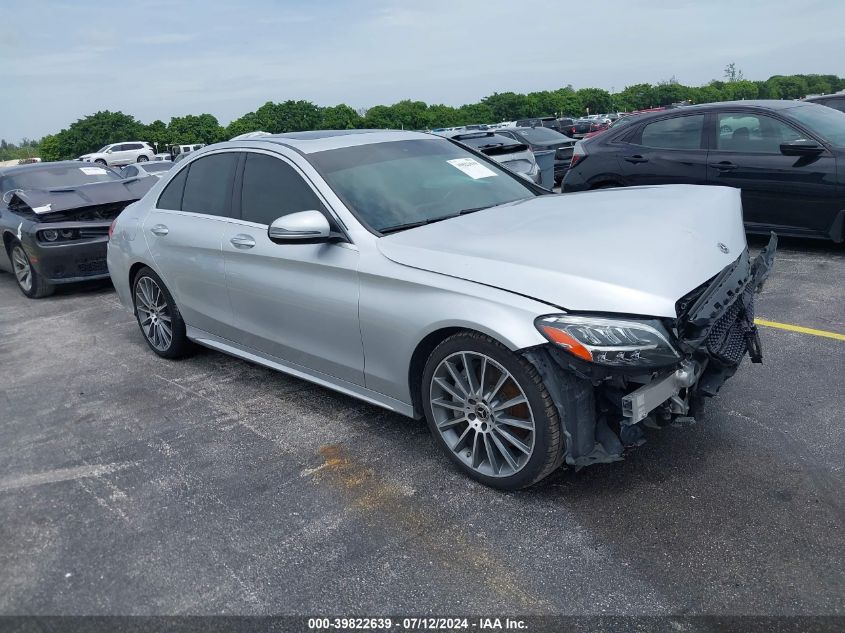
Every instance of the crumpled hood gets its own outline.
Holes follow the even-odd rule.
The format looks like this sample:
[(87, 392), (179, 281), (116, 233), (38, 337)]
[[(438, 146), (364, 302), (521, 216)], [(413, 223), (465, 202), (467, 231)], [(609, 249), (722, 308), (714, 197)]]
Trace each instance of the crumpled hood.
[(720, 186), (671, 185), (612, 189), (589, 192), (540, 196), (385, 236), (377, 241), (380, 252), (394, 262), (499, 288), (533, 298), (567, 310), (634, 314), (675, 318), (675, 301), (712, 277), (741, 255), (746, 247), (739, 190)]
[(92, 183), (57, 189), (30, 189), (16, 192), (11, 198), (8, 205), (11, 210), (25, 208), (39, 215), (112, 203), (139, 200), (159, 179), (150, 176), (139, 178)]

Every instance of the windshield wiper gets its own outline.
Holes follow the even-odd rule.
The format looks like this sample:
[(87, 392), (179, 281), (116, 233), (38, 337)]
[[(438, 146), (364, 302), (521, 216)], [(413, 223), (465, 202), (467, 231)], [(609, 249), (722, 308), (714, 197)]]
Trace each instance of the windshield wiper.
[(384, 234), (388, 234), (408, 229), (430, 224), (441, 221), (457, 217), (478, 211), (489, 208), (489, 206), (483, 206), (479, 207), (465, 209), (453, 214), (412, 222), (391, 226), (379, 230), (380, 233)]

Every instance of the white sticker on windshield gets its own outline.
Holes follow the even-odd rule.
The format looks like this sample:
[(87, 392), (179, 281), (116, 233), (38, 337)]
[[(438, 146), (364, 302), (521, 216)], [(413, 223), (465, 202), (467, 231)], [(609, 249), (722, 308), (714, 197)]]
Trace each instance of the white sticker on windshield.
[(498, 175), (496, 173), (472, 158), (465, 158), (461, 159), (447, 160), (448, 163), (474, 179), (485, 178)]
[(104, 168), (98, 167), (82, 167), (78, 168), (86, 175), (104, 175), (108, 172)]

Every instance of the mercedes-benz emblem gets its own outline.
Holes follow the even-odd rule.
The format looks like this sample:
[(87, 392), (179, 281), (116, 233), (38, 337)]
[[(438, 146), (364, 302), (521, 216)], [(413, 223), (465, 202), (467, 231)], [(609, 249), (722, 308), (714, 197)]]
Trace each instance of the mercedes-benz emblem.
[(723, 243), (719, 242), (717, 245), (720, 250), (725, 254), (727, 254), (730, 252), (728, 247)]

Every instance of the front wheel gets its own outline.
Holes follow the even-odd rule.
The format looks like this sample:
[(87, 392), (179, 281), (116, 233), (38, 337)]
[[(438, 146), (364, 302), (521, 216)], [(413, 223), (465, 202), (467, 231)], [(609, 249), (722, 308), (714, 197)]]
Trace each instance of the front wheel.
[(136, 319), (148, 345), (159, 356), (172, 359), (182, 357), (190, 351), (191, 345), (186, 335), (186, 327), (172, 296), (159, 276), (148, 267), (144, 267), (137, 274), (133, 283), (133, 295)]
[(138, 155), (137, 162), (139, 163), (143, 162), (147, 162), (149, 160), (147, 156), (145, 155), (140, 155), (139, 157)]
[(102, 166), (106, 166), (107, 164), (105, 160), (103, 159), (97, 159), (93, 162)]
[(425, 366), (422, 383), (422, 402), (430, 429), (440, 447), (458, 467), (471, 477), (489, 486), (509, 490), (525, 488), (543, 479), (559, 465), (563, 449), (563, 439), (558, 415), (549, 393), (536, 369), (525, 359), (515, 354), (491, 338), (478, 333), (464, 332), (448, 337), (433, 351)]
[(32, 265), (30, 259), (19, 241), (15, 240), (10, 245), (8, 252), (18, 286), (25, 296), (32, 298), (42, 298), (53, 294), (55, 286), (51, 284), (38, 273)]

